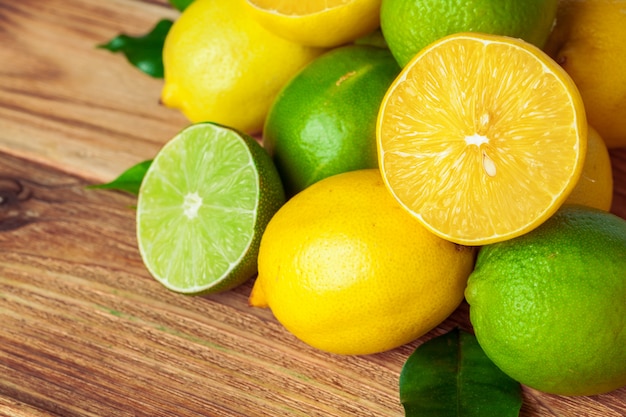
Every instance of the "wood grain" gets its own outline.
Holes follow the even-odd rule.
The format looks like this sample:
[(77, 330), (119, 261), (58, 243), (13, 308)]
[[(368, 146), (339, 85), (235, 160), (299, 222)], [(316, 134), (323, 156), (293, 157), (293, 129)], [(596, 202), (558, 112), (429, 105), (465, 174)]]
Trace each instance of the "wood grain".
[(164, 142), (188, 123), (179, 113), (158, 104), (162, 80), (152, 79), (129, 65), (121, 55), (96, 48), (121, 32), (136, 35), (145, 34), (160, 18), (173, 18), (178, 14), (166, 5), (166, 0), (156, 1), (109, 0), (102, 2), (91, 0), (48, 0), (44, 1), (26, 0), (15, 1), (0, 0), (0, 124), (0, 149), (95, 180), (108, 180), (133, 164), (152, 157)]
[[(383, 354), (357, 357), (331, 355), (306, 347), (283, 329), (266, 310), (247, 307), (250, 283), (233, 291), (209, 297), (188, 297), (168, 292), (147, 274), (137, 253), (134, 233), (133, 198), (109, 191), (85, 190), (86, 180), (15, 157), (0, 155), (0, 297), (0, 396), (40, 411), (62, 416), (200, 416), (399, 416), (403, 414), (397, 396), (397, 377), (404, 361), (417, 345), (456, 326), (469, 329), (467, 304), (463, 304), (445, 323), (416, 342)], [(618, 416), (626, 414), (625, 389), (597, 397), (558, 397), (526, 389), (523, 416), (558, 416), (567, 415)]]
[(63, 416), (84, 415), (240, 415), (244, 416), (263, 415), (398, 415), (396, 376), (409, 348), (370, 358), (335, 357), (304, 347), (280, 327), (267, 311), (247, 307), (248, 286), (215, 297), (195, 298), (170, 294), (146, 274), (135, 248), (134, 227), (133, 199), (111, 192), (85, 191), (85, 182), (11, 157), (3, 157), (0, 172), (4, 201), (1, 224), (9, 225), (0, 235), (0, 315), (3, 323), (0, 338), (0, 394)]
[[(119, 33), (144, 34), (159, 18), (176, 16), (164, 0), (19, 0), (0, 0), (0, 225), (0, 416), (22, 417), (65, 416), (247, 416), (403, 416), (398, 397), (398, 375), (407, 356), (422, 342), (457, 327), (470, 329), (465, 303), (445, 322), (420, 340), (383, 354), (358, 357), (330, 355), (305, 346), (283, 329), (267, 310), (249, 308), (247, 303), (251, 282), (227, 293), (206, 297), (186, 297), (169, 292), (148, 275), (137, 252), (134, 230), (133, 198), (116, 192), (87, 190), (85, 185), (112, 179), (132, 164), (152, 157), (162, 144), (188, 123), (180, 114), (157, 104), (161, 83), (132, 68), (122, 57), (94, 48)], [(626, 388), (600, 396), (571, 398), (549, 395), (525, 388), (522, 416), (573, 416), (614, 417), (626, 415)], [(612, 152), (616, 191), (612, 212), (626, 218), (626, 149)]]

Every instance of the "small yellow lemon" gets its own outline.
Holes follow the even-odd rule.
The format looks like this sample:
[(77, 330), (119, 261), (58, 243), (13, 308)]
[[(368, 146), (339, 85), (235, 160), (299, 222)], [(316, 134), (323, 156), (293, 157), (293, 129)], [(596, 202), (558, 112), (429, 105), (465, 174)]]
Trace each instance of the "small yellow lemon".
[(272, 0), (246, 0), (251, 12), (259, 22), (270, 31), (291, 41), (307, 45), (321, 47), (336, 47), (353, 41), (377, 29), (380, 23), (380, 12), (381, 0), (318, 0), (296, 1)]
[(545, 47), (546, 52), (562, 65), (572, 78), (579, 89), (587, 112), (587, 120), (597, 130), (609, 149), (626, 146), (626, 118), (624, 113), (626, 108), (626, 30), (626, 0), (563, 0), (559, 3), (556, 25)]
[(588, 130), (587, 147), (585, 159), (582, 172), (575, 187), (565, 201), (566, 204), (579, 204), (600, 209), (606, 211), (610, 211), (613, 197), (613, 177), (611, 159), (607, 148), (604, 142), (595, 129), (589, 126)]
[(193, 122), (209, 121), (232, 127), (250, 133), (259, 133), (271, 103), (282, 86), (300, 69), (325, 50), (302, 46), (286, 40), (267, 31), (247, 12), (243, 0), (195, 0), (180, 16), (169, 31), (163, 48), (164, 82), (161, 99), (166, 106), (180, 109), (187, 118)]
[(450, 315), (462, 301), (466, 281), (473, 268), (475, 250), (449, 242), (434, 235), (400, 207), (387, 190), (377, 169), (367, 169), (338, 174), (319, 181), (293, 197), (274, 215), (263, 234), (259, 251), (259, 273), (250, 297), (250, 305), (270, 308), (278, 321), (297, 337), (313, 347), (336, 354), (371, 354), (392, 349), (414, 340), (435, 327)]

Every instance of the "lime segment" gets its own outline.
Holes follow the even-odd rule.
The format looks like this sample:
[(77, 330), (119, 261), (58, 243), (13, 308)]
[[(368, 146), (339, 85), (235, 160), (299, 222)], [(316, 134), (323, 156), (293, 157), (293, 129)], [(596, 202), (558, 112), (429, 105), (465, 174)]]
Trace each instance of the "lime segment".
[(254, 139), (233, 129), (209, 123), (199, 123), (186, 128), (164, 146), (155, 158), (143, 181), (139, 194), (137, 212), (137, 234), (140, 253), (149, 272), (166, 287), (177, 292), (191, 294), (222, 291), (239, 285), (256, 273), (256, 258), (260, 237), (269, 218), (284, 201), (284, 195), (278, 175), (269, 156)]

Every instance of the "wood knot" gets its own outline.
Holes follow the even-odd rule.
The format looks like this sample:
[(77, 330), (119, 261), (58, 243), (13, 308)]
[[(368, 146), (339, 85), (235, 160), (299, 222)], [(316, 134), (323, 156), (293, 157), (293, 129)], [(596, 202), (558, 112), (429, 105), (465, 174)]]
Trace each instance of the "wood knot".
[(28, 209), (26, 202), (30, 200), (33, 194), (31, 189), (24, 185), (20, 180), (11, 178), (0, 178), (0, 231), (4, 231), (16, 229), (32, 222), (38, 217), (36, 212)]

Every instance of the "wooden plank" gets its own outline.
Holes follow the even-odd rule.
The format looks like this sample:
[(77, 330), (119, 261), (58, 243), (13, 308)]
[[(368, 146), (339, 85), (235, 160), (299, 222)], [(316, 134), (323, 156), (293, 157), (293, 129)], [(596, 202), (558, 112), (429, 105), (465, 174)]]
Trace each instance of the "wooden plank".
[(36, 408), (28, 404), (23, 403), (11, 398), (0, 396), (0, 417), (54, 417), (54, 414)]
[(0, 150), (56, 166), (87, 178), (109, 180), (129, 166), (153, 156), (163, 143), (188, 123), (179, 112), (159, 105), (161, 80), (153, 79), (130, 66), (121, 54), (114, 54), (96, 47), (122, 32), (136, 35), (145, 34), (160, 18), (174, 18), (179, 14), (167, 6), (165, 0), (151, 1), (108, 0), (104, 2), (92, 0), (0, 1), (0, 128)]
[[(251, 283), (226, 293), (207, 297), (188, 297), (169, 292), (148, 275), (137, 252), (134, 231), (134, 198), (110, 191), (85, 190), (86, 180), (21, 159), (0, 154), (0, 303), (0, 398), (9, 399), (37, 410), (63, 416), (195, 416), (199, 415), (244, 416), (282, 415), (289, 416), (402, 416), (397, 390), (398, 375), (405, 360), (418, 344), (458, 326), (470, 330), (467, 305), (463, 304), (447, 321), (418, 341), (386, 353), (361, 357), (330, 355), (305, 346), (282, 328), (267, 310), (250, 308), (247, 304)], [(564, 398), (526, 389), (523, 416), (581, 415), (618, 417), (626, 405), (626, 388), (603, 396)]]
[(0, 395), (64, 416), (81, 415), (224, 415), (338, 415), (399, 415), (395, 379), (410, 347), (374, 358), (335, 357), (307, 348), (282, 329), (267, 310), (248, 308), (249, 285), (218, 296), (191, 298), (170, 293), (148, 276), (137, 253), (133, 231), (134, 225), (133, 199), (116, 193), (84, 190), (85, 181), (12, 157), (0, 157), (0, 189), (5, 202), (0, 223), (4, 229), (0, 234), (0, 366)]

